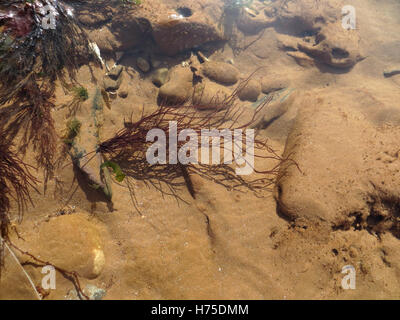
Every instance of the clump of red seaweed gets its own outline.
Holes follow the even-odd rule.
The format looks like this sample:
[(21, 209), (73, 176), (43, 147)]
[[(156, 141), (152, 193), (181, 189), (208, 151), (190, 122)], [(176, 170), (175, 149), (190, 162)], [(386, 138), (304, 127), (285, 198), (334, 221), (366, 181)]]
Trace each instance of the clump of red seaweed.
[[(19, 216), (20, 219), (27, 205), (31, 200), (30, 193), (30, 189), (35, 187), (37, 180), (30, 172), (31, 168), (20, 159), (9, 140), (4, 136), (4, 132), (0, 132), (0, 236), (2, 241), (9, 241), (9, 235), (10, 217), (9, 212), (12, 199), (17, 204)], [(4, 248), (0, 242), (0, 272), (4, 262)]]
[[(29, 146), (33, 149), (38, 167), (44, 171), (44, 189), (55, 168), (54, 163), (58, 138), (51, 112), (55, 109), (54, 94), (57, 79), (66, 90), (76, 85), (75, 74), (81, 64), (97, 58), (92, 53), (86, 34), (73, 17), (73, 10), (63, 1), (41, 0), (3, 0), (0, 4), (0, 237), (0, 272), (4, 263), (4, 243), (30, 258), (38, 265), (52, 264), (41, 260), (15, 246), (10, 240), (9, 233), (11, 223), (9, 210), (13, 201), (17, 204), (20, 220), (27, 205), (31, 201), (30, 192), (38, 181), (30, 172), (30, 167), (21, 160)], [(81, 290), (77, 274), (54, 266), (60, 272), (73, 282), (80, 297), (88, 298)], [(50, 13), (54, 16), (54, 25), (46, 26), (43, 19)]]
[[(142, 114), (141, 118), (137, 121), (126, 122), (124, 128), (118, 132), (115, 136), (100, 144), (97, 150), (105, 158), (118, 164), (126, 176), (129, 189), (132, 195), (131, 179), (140, 180), (149, 185), (153, 186), (163, 194), (172, 195), (180, 199), (177, 190), (182, 186), (186, 185), (191, 195), (195, 198), (195, 191), (191, 182), (191, 175), (198, 175), (206, 179), (223, 186), (229, 190), (240, 190), (244, 188), (260, 196), (263, 190), (269, 190), (277, 178), (281, 164), (291, 160), (283, 158), (269, 145), (268, 141), (256, 138), (254, 142), (254, 158), (274, 160), (272, 167), (264, 171), (259, 171), (253, 168), (258, 177), (249, 178), (236, 174), (234, 166), (227, 164), (207, 164), (201, 163), (195, 164), (191, 163), (185, 164), (149, 164), (146, 158), (146, 152), (153, 142), (146, 141), (146, 136), (149, 130), (156, 128), (163, 130), (166, 134), (166, 141), (169, 141), (169, 121), (175, 121), (177, 125), (177, 132), (189, 128), (199, 135), (202, 129), (247, 129), (257, 122), (258, 117), (271, 100), (266, 98), (254, 111), (250, 120), (245, 123), (239, 124), (245, 110), (237, 105), (237, 89), (232, 95), (219, 100), (219, 108), (207, 108), (203, 105), (192, 104), (176, 106), (170, 106), (163, 104), (155, 111), (148, 115)], [(182, 146), (185, 142), (178, 142), (178, 148)], [(197, 146), (201, 148), (201, 141)]]
[(21, 37), (25, 36), (31, 32), (34, 21), (30, 11), (32, 4), (28, 3), (23, 4), (21, 3), (19, 4), (15, 4), (3, 12), (0, 12), (0, 20), (3, 24), (5, 32), (10, 32), (11, 35), (15, 37)]
[[(55, 108), (53, 99), (56, 79), (66, 88), (72, 87), (67, 82), (67, 76), (73, 83), (76, 71), (81, 63), (86, 62), (93, 56), (87, 36), (73, 17), (71, 9), (63, 1), (37, 0), (28, 2), (24, 0), (7, 0), (1, 2), (0, 9), (0, 125), (9, 139), (14, 139), (22, 130), (22, 135), (19, 145), (19, 151), (24, 154), (30, 144), (37, 155), (36, 160), (39, 167), (44, 170), (44, 181), (45, 187), (54, 170), (54, 155), (56, 151), (58, 137), (55, 130), (51, 111)], [(54, 26), (46, 26), (43, 19), (52, 12), (54, 20)], [(52, 8), (51, 12), (45, 12), (44, 8)]]

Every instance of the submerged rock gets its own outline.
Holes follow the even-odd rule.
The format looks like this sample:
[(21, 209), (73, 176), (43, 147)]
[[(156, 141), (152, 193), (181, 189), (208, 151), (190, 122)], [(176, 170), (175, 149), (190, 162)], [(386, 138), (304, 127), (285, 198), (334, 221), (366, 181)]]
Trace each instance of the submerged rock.
[(164, 102), (168, 104), (177, 104), (182, 103), (187, 100), (190, 96), (192, 92), (192, 86), (193, 74), (189, 68), (183, 68), (179, 66), (171, 70), (169, 77), (169, 81), (162, 86), (159, 91), (159, 98)]
[[(112, 197), (112, 193), (110, 181), (110, 175), (107, 168), (100, 168), (105, 159), (100, 153), (96, 153), (92, 160), (88, 162), (85, 157), (89, 151), (87, 150), (95, 150), (100, 142), (103, 123), (104, 123), (104, 116), (103, 111), (105, 103), (104, 96), (99, 88), (96, 88), (93, 92), (93, 98), (90, 106), (88, 105), (84, 106), (86, 114), (90, 116), (91, 121), (87, 121), (88, 117), (82, 118), (77, 117), (77, 120), (84, 125), (79, 126), (79, 131), (72, 141), (69, 141), (70, 147), (68, 151), (74, 164), (74, 168), (80, 171), (80, 176), (94, 192), (98, 193), (110, 201)], [(108, 93), (111, 94), (116, 91), (112, 91)]]
[(115, 65), (107, 74), (111, 79), (116, 80), (119, 78), (122, 72), (123, 68), (121, 65)]
[(118, 95), (116, 91), (110, 91), (109, 93), (109, 97), (113, 100), (117, 98), (117, 94)]
[[(107, 293), (106, 289), (99, 288), (94, 285), (90, 284), (88, 284), (83, 290), (84, 294), (91, 300), (102, 300), (103, 298)], [(75, 290), (77, 289), (71, 289), (65, 297), (68, 300), (79, 300), (84, 298)]]
[(94, 4), (86, 4), (77, 10), (78, 19), (92, 30), (88, 32), (91, 40), (97, 42), (102, 52), (111, 53), (118, 51), (125, 51), (142, 44), (152, 35), (161, 53), (172, 56), (185, 50), (199, 46), (208, 42), (225, 40), (219, 24), (219, 20), (223, 13), (221, 7), (218, 2), (209, 2), (206, 6), (202, 3), (195, 2), (189, 5), (172, 9), (170, 5), (160, 0), (155, 0), (150, 2), (145, 2), (131, 10), (126, 7), (109, 4), (104, 4), (100, 8)]
[(214, 81), (224, 84), (228, 85), (232, 85), (236, 83), (239, 79), (240, 74), (238, 69), (232, 65), (224, 62), (219, 62), (209, 61), (202, 64), (202, 71), (205, 76)]
[[(223, 40), (223, 35), (221, 31), (218, 27), (217, 21), (213, 21), (208, 14), (204, 12), (204, 9), (200, 8), (194, 10), (188, 9), (185, 15), (177, 12), (168, 12), (159, 16), (158, 19), (152, 22), (153, 34), (154, 39), (163, 54), (172, 56), (178, 53), (201, 45), (208, 42)], [(219, 6), (215, 6), (215, 10), (219, 10)]]
[(103, 81), (104, 83), (104, 89), (109, 92), (113, 92), (119, 89), (120, 86), (122, 81), (122, 77), (120, 77), (116, 80), (109, 78), (111, 77), (105, 76)]
[(150, 59), (152, 60), (150, 61), (153, 68), (157, 68), (161, 65), (161, 61), (156, 59), (154, 57)]
[(92, 27), (96, 27), (102, 24), (106, 24), (108, 20), (112, 18), (112, 8), (105, 6), (100, 9), (95, 11), (90, 8), (81, 7), (83, 8), (78, 7), (77, 10), (77, 15), (79, 22), (86, 26)]
[(219, 109), (224, 107), (224, 100), (231, 95), (231, 92), (225, 87), (213, 82), (206, 80), (196, 86), (194, 90), (193, 99), (193, 103), (197, 109), (203, 110), (206, 109)]
[(128, 91), (124, 90), (122, 90), (118, 93), (119, 97), (120, 97), (124, 99), (128, 97)]
[(168, 75), (168, 69), (166, 68), (162, 68), (155, 70), (152, 76), (152, 81), (156, 86), (161, 87), (166, 82)]
[(259, 82), (257, 80), (251, 79), (241, 87), (238, 91), (238, 96), (240, 100), (245, 101), (250, 101), (254, 102), (257, 101), (259, 94), (260, 96), (261, 90), (261, 86)]
[[(150, 24), (145, 17), (145, 15), (139, 14), (139, 16), (131, 15), (124, 13), (114, 14), (111, 18), (110, 16), (111, 21), (107, 21), (99, 28), (92, 28), (88, 33), (91, 40), (96, 42), (103, 53), (107, 53), (112, 54), (116, 52), (126, 51), (127, 50), (141, 44), (145, 38), (146, 33), (150, 28)], [(96, 10), (98, 10), (97, 6)]]
[(106, 294), (106, 290), (102, 289), (90, 284), (88, 284), (84, 290), (85, 294), (87, 294), (90, 300), (101, 300)]
[(266, 76), (262, 78), (261, 83), (261, 88), (262, 92), (266, 94), (283, 89), (289, 87), (290, 83), (290, 81), (284, 77), (279, 75), (271, 74), (273, 75)]
[(140, 56), (137, 60), (137, 66), (141, 71), (145, 73), (149, 71), (150, 70), (150, 66), (149, 62), (145, 59), (141, 57)]
[(258, 12), (251, 9), (245, 7), (239, 15), (237, 23), (238, 28), (242, 31), (249, 34), (256, 34), (265, 28), (270, 26), (275, 22), (275, 18), (270, 18), (263, 12)]
[(61, 268), (78, 272), (83, 277), (90, 279), (94, 279), (100, 275), (105, 265), (105, 256), (102, 247), (102, 242), (99, 229), (82, 214), (76, 213), (73, 214), (60, 216), (51, 219), (40, 227), (38, 247), (40, 250), (40, 255), (45, 261), (50, 261)]

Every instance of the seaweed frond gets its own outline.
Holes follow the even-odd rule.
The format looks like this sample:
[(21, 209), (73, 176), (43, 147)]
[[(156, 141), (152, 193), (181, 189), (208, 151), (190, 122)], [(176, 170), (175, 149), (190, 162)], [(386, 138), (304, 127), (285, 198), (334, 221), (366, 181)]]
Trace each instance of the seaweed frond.
[[(183, 129), (190, 129), (200, 137), (203, 129), (220, 129), (241, 130), (251, 127), (257, 120), (261, 112), (269, 103), (271, 99), (265, 99), (254, 111), (249, 121), (240, 123), (245, 110), (237, 104), (237, 89), (232, 95), (218, 101), (220, 107), (216, 108), (216, 99), (211, 100), (209, 106), (192, 104), (177, 106), (170, 106), (163, 104), (155, 111), (148, 115), (143, 114), (139, 120), (127, 122), (124, 128), (113, 137), (101, 143), (97, 150), (107, 159), (118, 164), (125, 175), (129, 190), (132, 194), (131, 179), (140, 180), (149, 185), (153, 186), (163, 194), (171, 195), (182, 200), (177, 191), (181, 186), (186, 186), (193, 197), (195, 197), (195, 192), (190, 179), (190, 175), (197, 175), (223, 186), (229, 190), (249, 190), (260, 196), (263, 190), (268, 190), (274, 185), (282, 163), (291, 160), (282, 157), (272, 148), (267, 140), (255, 138), (254, 145), (254, 158), (273, 160), (270, 169), (262, 171), (254, 169), (255, 176), (244, 177), (237, 174), (233, 165), (224, 163), (216, 164), (199, 163), (175, 164), (151, 164), (147, 161), (146, 152), (153, 143), (146, 139), (149, 130), (156, 128), (166, 133), (166, 141), (168, 142), (171, 134), (169, 126), (170, 122), (175, 120), (178, 134)], [(187, 142), (188, 141), (178, 142), (178, 149)], [(169, 147), (166, 146), (167, 159), (169, 159)], [(201, 149), (202, 146), (200, 140), (196, 148)]]
[(75, 94), (76, 98), (83, 102), (84, 101), (86, 101), (89, 97), (87, 89), (81, 86), (77, 86), (79, 87), (74, 87), (73, 90)]
[[(19, 219), (21, 219), (22, 215), (26, 208), (28, 203), (31, 202), (30, 191), (32, 189), (36, 190), (35, 186), (38, 181), (30, 172), (31, 168), (18, 157), (11, 143), (4, 137), (4, 133), (0, 132), (0, 236), (5, 241), (9, 241), (9, 235), (10, 217), (9, 212), (12, 199), (17, 204)], [(4, 246), (0, 246), (0, 273), (4, 260)]]
[[(38, 167), (44, 170), (44, 186), (46, 190), (47, 180), (52, 177), (54, 169), (54, 156), (57, 146), (58, 138), (54, 127), (54, 123), (51, 112), (55, 109), (54, 100), (54, 93), (57, 79), (66, 88), (71, 87), (67, 83), (67, 77), (74, 82), (76, 72), (82, 63), (93, 57), (87, 36), (73, 17), (70, 9), (63, 1), (37, 0), (29, 2), (22, 0), (4, 0), (0, 6), (0, 24), (2, 28), (0, 34), (0, 125), (6, 128), (5, 132), (8, 139), (13, 139), (22, 131), (22, 137), (18, 148), (23, 155), (26, 151), (28, 145), (32, 144), (35, 152)], [(45, 28), (43, 24), (44, 15), (41, 8), (51, 6), (56, 11), (54, 28)], [(87, 98), (86, 89), (79, 88), (76, 93), (80, 100)]]
[(81, 125), (82, 125), (80, 121), (75, 118), (72, 119), (67, 122), (67, 127), (66, 132), (63, 138), (63, 142), (69, 146), (70, 146), (73, 144), (74, 140), (78, 135), (80, 131)]

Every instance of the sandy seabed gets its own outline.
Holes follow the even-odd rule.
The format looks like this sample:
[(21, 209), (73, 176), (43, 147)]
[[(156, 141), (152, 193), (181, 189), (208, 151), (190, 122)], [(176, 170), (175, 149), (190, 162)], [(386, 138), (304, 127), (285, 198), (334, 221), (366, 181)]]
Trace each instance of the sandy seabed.
[[(195, 47), (211, 61), (233, 66), (239, 71), (238, 80), (244, 80), (256, 70), (252, 78), (265, 93), (275, 85), (284, 89), (277, 91), (256, 126), (260, 136), (267, 138), (280, 155), (291, 154), (298, 166), (291, 166), (272, 190), (258, 197), (248, 190), (234, 191), (196, 176), (192, 177), (196, 199), (184, 187), (178, 192), (184, 201), (168, 196), (138, 180), (132, 183), (140, 213), (133, 206), (130, 193), (123, 184), (113, 183), (112, 207), (96, 190), (89, 188), (71, 165), (66, 165), (56, 173), (57, 183), (52, 179), (45, 195), (32, 194), (34, 206), (28, 209), (21, 224), (17, 225), (21, 240), (14, 234), (11, 239), (21, 248), (64, 269), (78, 271), (82, 288), (103, 289), (105, 299), (399, 299), (400, 255), (397, 251), (400, 234), (400, 75), (384, 76), (384, 71), (400, 69), (400, 2), (393, 0), (355, 0), (350, 2), (356, 11), (356, 30), (342, 29), (342, 9), (347, 2), (306, 0), (292, 1), (253, 1), (250, 13), (233, 22), (225, 21), (225, 37), (231, 22), (230, 41), (219, 40), (223, 1), (142, 0), (142, 4), (132, 14), (132, 20), (143, 16), (152, 26), (154, 35), (138, 35), (136, 24), (113, 13), (113, 8), (105, 7), (94, 13), (82, 6), (76, 13), (109, 66), (114, 65), (119, 51), (124, 53), (118, 64), (123, 66), (118, 93), (104, 113), (101, 136), (108, 138), (115, 134), (130, 116), (139, 117), (143, 109), (154, 110), (160, 92), (169, 95), (193, 89), (191, 80), (187, 90), (182, 69), (190, 70), (190, 47)], [(89, 100), (83, 103), (76, 116), (82, 123), (81, 144), (92, 143), (85, 138), (92, 133), (91, 99), (103, 81), (105, 69), (83, 65), (79, 71), (77, 80), (89, 91)], [(0, 298), (22, 299), (35, 298), (28, 280), (8, 253), (0, 287)], [(178, 23), (165, 22), (162, 13), (190, 7), (187, 28), (189, 35), (165, 46), (165, 40)], [(49, 290), (46, 299), (75, 298), (73, 283), (57, 272), (56, 290)], [(352, 265), (356, 272), (356, 290), (342, 289), (342, 267)], [(154, 86), (154, 72), (162, 67), (170, 70), (166, 81), (177, 82), (173, 89)], [(22, 264), (36, 285), (40, 286), (43, 275), (41, 269), (31, 264)], [(211, 89), (231, 92), (238, 86), (218, 83), (201, 74)], [(66, 109), (52, 113), (60, 136), (65, 128)], [(67, 103), (70, 99), (60, 87), (57, 91), (57, 106)], [(239, 106), (251, 114), (255, 104), (244, 97)], [(267, 160), (256, 160), (256, 167), (267, 168), (273, 164)], [(149, 69), (137, 62), (139, 57), (147, 61)], [(25, 161), (34, 163), (32, 154), (28, 153)], [(192, 39), (200, 39), (207, 32), (207, 38), (191, 43)], [(258, 100), (266, 94), (258, 91)], [(19, 256), (22, 263), (28, 258)], [(67, 214), (57, 215), (62, 210)]]

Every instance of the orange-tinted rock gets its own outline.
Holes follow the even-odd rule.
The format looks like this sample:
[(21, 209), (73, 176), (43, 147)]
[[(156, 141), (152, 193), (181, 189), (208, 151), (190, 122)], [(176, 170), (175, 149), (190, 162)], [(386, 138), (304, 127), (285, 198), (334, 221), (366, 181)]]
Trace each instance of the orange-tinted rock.
[(240, 74), (238, 69), (232, 65), (228, 63), (223, 62), (207, 61), (202, 66), (202, 71), (205, 76), (214, 81), (218, 82), (222, 84), (231, 85), (236, 83), (239, 79)]
[(257, 101), (259, 94), (260, 96), (261, 90), (261, 86), (259, 82), (259, 81), (252, 79), (247, 82), (247, 83), (243, 85), (243, 87), (238, 90), (238, 96), (240, 100), (245, 101), (249, 101), (253, 102)]

